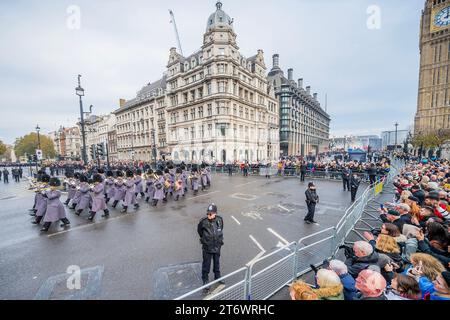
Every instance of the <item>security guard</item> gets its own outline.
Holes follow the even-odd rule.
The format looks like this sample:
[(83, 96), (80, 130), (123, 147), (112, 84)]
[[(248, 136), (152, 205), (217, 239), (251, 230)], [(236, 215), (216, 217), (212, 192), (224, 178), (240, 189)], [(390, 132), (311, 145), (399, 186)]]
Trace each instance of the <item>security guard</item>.
[[(223, 229), (224, 225), (222, 217), (217, 215), (217, 206), (214, 204), (210, 204), (207, 210), (207, 217), (200, 219), (197, 230), (200, 237), (200, 242), (202, 245), (203, 254), (202, 275), (203, 284), (206, 285), (209, 281), (209, 275), (211, 267), (211, 259), (214, 262), (213, 271), (216, 280), (221, 278), (220, 267), (220, 254), (222, 245), (224, 244), (223, 239)], [(220, 283), (225, 284), (222, 280)]]
[(357, 176), (359, 175), (353, 174), (350, 181), (351, 191), (351, 201), (354, 202), (355, 202), (357, 192), (361, 182), (361, 178)]

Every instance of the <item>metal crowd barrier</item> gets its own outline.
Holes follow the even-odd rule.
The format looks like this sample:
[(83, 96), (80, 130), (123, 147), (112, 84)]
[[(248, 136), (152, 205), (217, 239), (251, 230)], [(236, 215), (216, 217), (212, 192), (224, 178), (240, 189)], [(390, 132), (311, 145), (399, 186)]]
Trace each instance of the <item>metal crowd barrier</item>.
[[(268, 299), (280, 290), (294, 281), (299, 277), (311, 271), (310, 265), (321, 266), (324, 260), (334, 258), (356, 224), (361, 218), (368, 203), (376, 198), (374, 185), (370, 185), (363, 193), (347, 210), (337, 225), (302, 238), (297, 242), (293, 242), (270, 253), (254, 261), (248, 265), (224, 277), (185, 294), (174, 300), (193, 300), (197, 299), (214, 300), (264, 300)], [(213, 290), (221, 280), (226, 281), (227, 285), (223, 290), (213, 293), (206, 297), (201, 296), (203, 289)], [(385, 177), (384, 186), (391, 183), (397, 173), (397, 169), (392, 166), (389, 174)]]

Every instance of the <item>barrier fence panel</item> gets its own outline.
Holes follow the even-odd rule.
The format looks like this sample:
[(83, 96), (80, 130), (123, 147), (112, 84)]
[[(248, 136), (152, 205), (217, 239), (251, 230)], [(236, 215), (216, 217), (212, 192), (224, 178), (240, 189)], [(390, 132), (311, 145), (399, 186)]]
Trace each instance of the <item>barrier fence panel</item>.
[(249, 267), (250, 271), (249, 285), (248, 290), (249, 294), (248, 296), (249, 300), (266, 300), (281, 289), (287, 284), (293, 281), (295, 277), (294, 270), (296, 254), (296, 243), (292, 243), (273, 252), (268, 255), (261, 258), (252, 263)]
[[(174, 300), (246, 300), (247, 294), (247, 289), (248, 267), (244, 267), (208, 284), (185, 294)], [(204, 289), (210, 289), (210, 295), (205, 297), (203, 293)], [(221, 288), (219, 281), (226, 281), (226, 286)]]
[(324, 260), (332, 257), (334, 250), (335, 231), (335, 227), (331, 227), (303, 238), (299, 240), (296, 261), (296, 276), (300, 276), (310, 270), (310, 265), (321, 265)]

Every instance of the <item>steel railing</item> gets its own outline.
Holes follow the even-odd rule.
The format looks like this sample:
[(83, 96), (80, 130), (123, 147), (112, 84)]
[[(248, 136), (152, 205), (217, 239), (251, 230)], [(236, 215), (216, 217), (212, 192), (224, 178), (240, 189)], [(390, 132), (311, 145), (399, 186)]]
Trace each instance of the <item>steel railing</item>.
[[(369, 185), (363, 193), (347, 210), (337, 225), (304, 237), (297, 242), (293, 242), (270, 253), (254, 261), (248, 265), (213, 282), (180, 296), (176, 300), (182, 300), (186, 299), (193, 300), (197, 299), (214, 300), (266, 300), (299, 277), (311, 271), (310, 265), (321, 266), (324, 260), (334, 258), (357, 223), (361, 218), (368, 203), (376, 198), (374, 185)], [(393, 166), (382, 182), (384, 186), (391, 183), (397, 173), (397, 167)], [(219, 285), (221, 281), (226, 281), (227, 285), (220, 291), (214, 292), (205, 298), (202, 294), (204, 289), (212, 290)]]

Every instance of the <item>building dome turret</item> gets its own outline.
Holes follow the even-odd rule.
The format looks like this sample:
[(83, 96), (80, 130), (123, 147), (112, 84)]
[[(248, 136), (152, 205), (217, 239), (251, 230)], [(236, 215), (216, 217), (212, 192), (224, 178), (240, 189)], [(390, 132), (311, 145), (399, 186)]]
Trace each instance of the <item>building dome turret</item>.
[(233, 19), (227, 14), (222, 10), (222, 2), (219, 0), (216, 4), (216, 11), (208, 17), (206, 32), (208, 32), (212, 29), (218, 28), (225, 29), (229, 29), (233, 30)]

